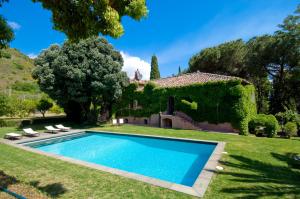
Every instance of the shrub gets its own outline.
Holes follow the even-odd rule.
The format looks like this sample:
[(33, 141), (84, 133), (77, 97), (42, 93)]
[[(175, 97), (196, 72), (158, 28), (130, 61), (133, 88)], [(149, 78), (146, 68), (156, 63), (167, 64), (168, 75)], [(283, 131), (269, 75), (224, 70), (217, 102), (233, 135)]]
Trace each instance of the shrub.
[(12, 89), (17, 91), (21, 91), (35, 93), (39, 91), (39, 87), (37, 83), (33, 82), (21, 82), (17, 81), (12, 85)]
[(276, 134), (279, 128), (279, 125), (277, 120), (274, 115), (257, 114), (255, 117), (250, 120), (249, 125), (249, 130), (252, 134), (253, 133), (257, 134), (257, 129), (260, 129), (258, 128), (262, 127), (264, 128), (263, 135), (265, 135), (268, 137), (274, 137)]
[(20, 124), (24, 121), (21, 119), (0, 119), (0, 127), (18, 127), (22, 125)]
[(41, 118), (23, 119), (0, 119), (0, 127), (23, 127), (32, 125), (51, 124), (56, 124), (68, 122), (67, 118), (64, 116), (57, 116), (53, 117)]
[(12, 117), (17, 116), (21, 118), (23, 118), (30, 115), (30, 113), (34, 113), (36, 109), (36, 102), (33, 100), (25, 99), (25, 100), (17, 98), (18, 97), (10, 97), (8, 102), (8, 106), (7, 110), (6, 115)]
[(0, 58), (3, 58), (1, 57), (8, 59), (12, 58), (11, 57), (11, 54), (10, 53), (5, 51), (6, 50), (1, 50), (0, 53)]
[(284, 126), (284, 132), (285, 132), (287, 137), (290, 138), (292, 136), (296, 136), (297, 132), (297, 124), (294, 122), (287, 122)]
[(57, 114), (60, 114), (64, 112), (63, 108), (62, 108), (56, 104), (54, 104), (49, 110), (49, 112)]
[(8, 107), (9, 109), (8, 104), (9, 100), (7, 96), (3, 94), (0, 93), (0, 116), (6, 115), (8, 112)]
[(21, 70), (25, 69), (24, 68), (24, 66), (18, 63), (14, 62), (13, 63), (16, 69)]
[(40, 113), (44, 116), (42, 117), (45, 117), (45, 114), (49, 109), (53, 107), (53, 104), (50, 98), (43, 97), (45, 98), (40, 99), (40, 101), (38, 102), (36, 107), (39, 112), (42, 112)]

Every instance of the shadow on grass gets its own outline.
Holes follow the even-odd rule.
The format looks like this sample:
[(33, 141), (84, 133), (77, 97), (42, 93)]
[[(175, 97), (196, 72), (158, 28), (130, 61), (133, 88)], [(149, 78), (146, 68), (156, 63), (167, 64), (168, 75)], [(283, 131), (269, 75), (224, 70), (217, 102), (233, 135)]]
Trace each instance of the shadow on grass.
[(53, 198), (56, 198), (67, 192), (67, 189), (60, 183), (54, 183), (43, 186), (38, 185), (41, 183), (38, 181), (33, 181), (29, 183), (31, 184), (30, 185), (36, 188), (42, 192), (47, 194), (48, 195)]
[[(299, 154), (295, 153), (286, 153), (286, 155), (279, 154), (275, 153), (271, 153), (274, 158), (276, 158), (276, 159), (287, 163), (289, 167), (296, 169), (300, 169), (300, 162), (298, 159), (298, 161), (293, 158)], [(300, 196), (300, 193), (299, 194)]]
[(7, 174), (0, 170), (0, 187), (6, 188), (10, 185), (15, 184), (20, 182), (15, 178), (15, 177), (7, 175)]
[[(251, 159), (246, 157), (235, 155), (230, 155), (236, 162), (229, 162), (223, 163), (230, 167), (240, 170), (236, 172), (222, 172), (221, 175), (229, 175), (233, 177), (232, 181), (240, 182), (242, 186), (238, 186), (234, 188), (228, 188), (222, 189), (222, 192), (231, 193), (233, 197), (236, 193), (239, 198), (241, 194), (248, 198), (259, 198), (267, 196), (271, 196), (279, 198), (285, 196), (293, 197), (297, 198), (300, 193), (300, 171), (292, 168), (293, 167), (275, 165)], [(289, 165), (291, 159), (289, 154), (281, 155), (283, 154), (272, 153), (272, 156), (276, 159), (280, 161), (285, 162)]]

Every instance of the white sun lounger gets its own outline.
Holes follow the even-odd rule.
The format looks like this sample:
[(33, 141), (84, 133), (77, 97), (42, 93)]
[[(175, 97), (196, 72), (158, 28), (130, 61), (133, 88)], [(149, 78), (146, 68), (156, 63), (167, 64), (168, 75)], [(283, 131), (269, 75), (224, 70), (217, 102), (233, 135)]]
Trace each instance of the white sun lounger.
[(124, 124), (124, 120), (125, 119), (122, 118), (118, 119), (118, 121), (119, 125), (123, 125)]
[(45, 127), (47, 130), (47, 132), (52, 133), (57, 133), (61, 130), (56, 128), (55, 128), (52, 126), (45, 126)]
[(54, 126), (62, 131), (67, 131), (71, 130), (71, 127), (66, 127), (61, 124), (59, 124)]
[(117, 124), (117, 119), (113, 119), (112, 121), (112, 125), (117, 125), (118, 123)]
[(39, 132), (35, 131), (30, 128), (25, 128), (27, 129), (23, 129), (23, 134), (29, 136), (38, 136), (41, 134)]
[(8, 133), (6, 134), (5, 134), (4, 138), (9, 139), (21, 139), (22, 137), (22, 135), (21, 134), (13, 133)]

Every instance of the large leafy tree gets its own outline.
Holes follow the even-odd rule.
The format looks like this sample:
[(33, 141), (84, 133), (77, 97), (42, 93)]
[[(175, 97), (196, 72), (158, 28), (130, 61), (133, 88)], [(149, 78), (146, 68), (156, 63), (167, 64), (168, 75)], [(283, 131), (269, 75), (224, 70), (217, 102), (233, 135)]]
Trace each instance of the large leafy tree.
[[(34, 2), (40, 2), (44, 8), (50, 10), (52, 13), (53, 28), (66, 34), (70, 41), (77, 41), (80, 39), (98, 35), (100, 33), (104, 35), (108, 35), (116, 38), (120, 36), (125, 32), (121, 22), (122, 16), (128, 16), (136, 20), (140, 20), (144, 17), (146, 17), (148, 12), (146, 4), (146, 0), (63, 0), (59, 1), (55, 0), (31, 0)], [(0, 7), (6, 2), (10, 0), (0, 0)]]
[[(284, 20), (283, 24), (278, 26), (282, 28), (274, 34), (274, 42), (271, 44), (269, 49), (272, 51), (272, 59), (268, 65), (267, 64), (267, 69), (273, 78), (273, 84), (274, 92), (272, 93), (271, 102), (272, 109), (270, 110), (274, 113), (281, 111), (284, 111), (284, 107), (291, 107), (295, 106), (295, 99), (299, 99), (299, 84), (294, 85), (294, 83), (299, 83), (299, 78), (298, 73), (300, 65), (300, 4), (294, 14), (289, 16)], [(296, 106), (300, 107), (300, 103), (298, 100)]]
[(280, 30), (271, 35), (266, 35), (252, 38), (246, 43), (240, 40), (229, 42), (210, 48), (204, 49), (190, 59), (188, 71), (193, 72), (199, 70), (204, 72), (208, 72), (221, 74), (238, 76), (247, 79), (256, 86), (257, 96), (258, 111), (266, 113), (270, 104), (270, 112), (275, 113), (284, 110), (284, 107), (294, 107), (295, 103), (299, 110), (300, 107), (300, 83), (300, 66), (300, 27), (299, 23), (300, 19), (300, 7), (299, 5), (294, 15), (288, 16), (280, 26)]
[(44, 8), (52, 11), (52, 20), (54, 24), (54, 29), (64, 32), (70, 40), (77, 40), (81, 38), (86, 38), (90, 36), (94, 36), (100, 33), (114, 37), (118, 37), (122, 35), (124, 31), (121, 21), (123, 16), (128, 16), (136, 20), (139, 20), (147, 15), (148, 10), (147, 9), (145, 0), (65, 0), (61, 1), (47, 0), (32, 0), (35, 2), (41, 2)]
[(233, 41), (224, 43), (215, 47), (209, 48), (204, 49), (192, 57), (189, 62), (189, 67), (188, 71), (191, 72), (199, 71), (204, 72), (208, 72), (227, 75), (244, 76), (246, 75), (244, 61), (247, 50), (245, 43), (241, 39)]
[(92, 37), (87, 39), (79, 41), (78, 43), (65, 42), (62, 47), (57, 45), (53, 45), (39, 55), (35, 60), (36, 67), (33, 72), (33, 77), (38, 80), (41, 90), (48, 94), (52, 99), (56, 100), (59, 105), (63, 107), (68, 117), (74, 121), (96, 121), (99, 111), (107, 119), (110, 115), (113, 103), (122, 95), (122, 88), (128, 84), (128, 78), (125, 72), (121, 71), (123, 63), (122, 55), (112, 47), (104, 38)]
[[(7, 47), (10, 41), (12, 41), (14, 38), (14, 34), (12, 28), (8, 25), (6, 21), (3, 17), (3, 16), (0, 15), (0, 49)], [(0, 6), (1, 8), (1, 3)], [(1, 57), (1, 53), (0, 55)]]
[(151, 67), (150, 78), (151, 80), (155, 79), (159, 79), (160, 77), (160, 72), (159, 70), (157, 57), (154, 55), (153, 55), (151, 59)]

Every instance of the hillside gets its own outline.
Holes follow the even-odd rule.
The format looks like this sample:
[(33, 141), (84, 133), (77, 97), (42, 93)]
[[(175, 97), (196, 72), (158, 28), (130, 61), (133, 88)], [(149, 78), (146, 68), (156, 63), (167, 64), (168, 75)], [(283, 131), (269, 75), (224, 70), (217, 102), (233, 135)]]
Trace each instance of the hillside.
[(33, 60), (16, 49), (11, 48), (7, 48), (9, 49), (2, 50), (2, 56), (0, 59), (0, 90), (5, 90), (5, 89), (14, 87), (19, 86), (20, 88), (20, 84), (24, 86), (24, 84), (30, 87), (31, 86), (35, 87), (36, 85), (34, 81), (31, 76), (31, 72), (34, 66), (33, 64)]

